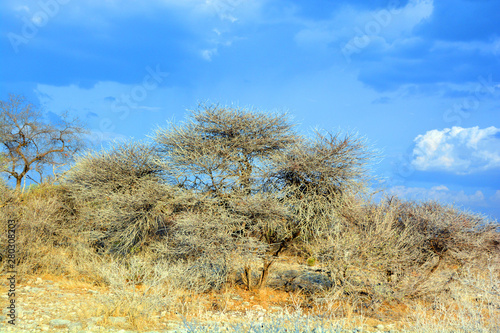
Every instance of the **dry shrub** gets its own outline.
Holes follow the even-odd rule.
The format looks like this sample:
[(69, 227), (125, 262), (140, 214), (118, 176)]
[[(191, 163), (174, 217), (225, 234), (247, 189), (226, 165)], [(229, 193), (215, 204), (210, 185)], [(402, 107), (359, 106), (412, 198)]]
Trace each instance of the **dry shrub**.
[(103, 316), (105, 321), (111, 316), (126, 317), (129, 324), (136, 329), (150, 327), (156, 324), (160, 311), (176, 311), (177, 298), (180, 294), (178, 282), (185, 276), (187, 270), (181, 270), (164, 263), (153, 264), (148, 255), (141, 255), (118, 259), (110, 258), (96, 268), (103, 281), (109, 288), (110, 293), (99, 296), (99, 304), (94, 310), (97, 316)]
[[(191, 235), (191, 225), (199, 226), (202, 218), (214, 219), (214, 225), (220, 224), (226, 227), (222, 232), (238, 249), (239, 253), (244, 253), (246, 249), (254, 247), (260, 248), (271, 242), (282, 245), (273, 253), (277, 256), (287, 239), (277, 239), (282, 236), (287, 237), (288, 232), (287, 228), (280, 230), (276, 225), (287, 225), (283, 222), (296, 222), (285, 213), (280, 213), (276, 199), (266, 202), (261, 195), (263, 188), (263, 170), (269, 163), (270, 156), (294, 143), (298, 138), (291, 130), (292, 126), (285, 115), (259, 113), (238, 108), (201, 105), (199, 110), (191, 112), (190, 121), (180, 125), (171, 124), (168, 129), (158, 129), (155, 138), (165, 168), (169, 170), (171, 183), (185, 189), (196, 191), (196, 195), (214, 199), (212, 205), (217, 211), (211, 209), (210, 212), (195, 212), (198, 216), (191, 215), (189, 219), (179, 220), (176, 224), (178, 230), (184, 229)], [(265, 282), (272, 261), (265, 257), (263, 272), (257, 286), (262, 286)], [(252, 287), (250, 267), (246, 265), (246, 279), (247, 289)]]
[(362, 139), (350, 134), (342, 138), (337, 134), (316, 132), (316, 137), (311, 140), (302, 140), (285, 150), (271, 156), (271, 163), (266, 175), (266, 182), (267, 190), (277, 194), (285, 206), (289, 208), (300, 231), (302, 240), (306, 242), (320, 238), (334, 226), (336, 213), (342, 205), (345, 197), (353, 193), (362, 192), (369, 180), (366, 165), (375, 155), (367, 149), (366, 143)]
[(402, 300), (407, 297), (434, 297), (449, 290), (450, 283), (456, 280), (463, 267), (473, 265), (478, 268), (483, 266), (487, 258), (493, 256), (499, 259), (499, 226), (477, 215), (460, 211), (452, 207), (431, 203), (403, 202), (393, 197), (378, 204), (356, 200), (343, 206), (338, 218), (340, 226), (336, 231), (332, 231), (327, 240), (323, 242), (320, 256), (334, 285), (333, 292), (341, 291), (337, 294), (366, 301), (368, 298), (372, 304), (393, 300)]
[[(66, 274), (76, 276), (90, 269), (93, 256), (87, 243), (76, 231), (73, 223), (74, 219), (72, 207), (68, 205), (66, 190), (63, 186), (46, 183), (31, 188), (26, 194), (13, 194), (13, 200), (3, 207), (0, 212), (2, 223), (7, 223), (8, 218), (16, 221), (16, 244), (17, 270), (20, 275), (48, 272), (55, 274)], [(6, 245), (6, 241), (1, 241), (2, 246)]]
[(11, 201), (14, 197), (14, 192), (7, 184), (4, 180), (5, 179), (0, 178), (0, 193), (3, 193), (0, 197), (0, 208), (2, 208), (7, 205), (7, 203)]
[(425, 332), (500, 332), (500, 266), (491, 259), (485, 266), (479, 269), (470, 264), (458, 273), (458, 277), (450, 285), (448, 295), (437, 295), (432, 301), (427, 303), (415, 301), (410, 305), (411, 311), (408, 319), (413, 323), (410, 329)]
[(189, 268), (184, 280), (184, 287), (200, 291), (211, 289), (218, 289), (225, 284), (229, 273), (233, 271), (229, 261), (236, 253), (252, 256), (266, 248), (255, 232), (256, 208), (239, 213), (233, 209), (241, 202), (241, 198), (233, 200), (229, 197), (213, 196), (180, 187), (174, 188), (164, 183), (163, 171), (156, 163), (157, 156), (154, 147), (137, 143), (115, 144), (111, 150), (94, 153), (81, 157), (66, 176), (65, 183), (69, 190), (78, 212), (77, 221), (83, 234), (91, 240), (96, 247), (101, 247), (106, 253), (125, 257), (151, 248), (155, 255), (155, 262), (184, 263)]
[(230, 259), (238, 250), (236, 238), (232, 237), (232, 232), (235, 228), (236, 221), (229, 218), (223, 211), (218, 212), (213, 210), (202, 213), (198, 212), (186, 212), (179, 215), (176, 219), (168, 241), (168, 252), (164, 252), (172, 262), (185, 263), (187, 267), (186, 275), (182, 285), (185, 288), (201, 292), (211, 289), (220, 289), (227, 281), (232, 269)]
[(206, 196), (202, 197), (190, 191), (179, 191), (177, 196), (171, 202), (176, 212), (173, 217), (166, 239), (152, 244), (151, 249), (157, 260), (165, 260), (176, 264), (185, 263), (188, 268), (188, 273), (184, 279), (184, 287), (191, 290), (202, 291), (213, 289), (219, 289), (230, 281), (234, 281), (234, 274), (238, 270), (240, 262), (247, 262), (264, 257), (269, 247), (262, 240), (254, 219), (245, 210), (246, 215), (241, 211), (235, 210), (239, 205), (231, 201)]
[(65, 183), (78, 211), (78, 222), (83, 233), (93, 241), (94, 246), (107, 253), (126, 254), (139, 251), (143, 245), (159, 236), (166, 227), (168, 217), (171, 213), (168, 201), (171, 197), (170, 188), (160, 182), (162, 170), (153, 162), (156, 157), (153, 147), (143, 143), (116, 143), (110, 150), (90, 153), (79, 158), (74, 166), (66, 175)]

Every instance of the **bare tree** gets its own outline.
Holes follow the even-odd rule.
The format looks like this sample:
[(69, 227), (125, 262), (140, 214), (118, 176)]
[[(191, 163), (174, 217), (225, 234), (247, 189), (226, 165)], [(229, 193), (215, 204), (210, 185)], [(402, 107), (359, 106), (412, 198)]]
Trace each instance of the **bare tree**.
[(44, 167), (51, 166), (55, 168), (62, 165), (84, 146), (81, 137), (85, 130), (76, 119), (69, 121), (65, 113), (57, 123), (51, 124), (44, 122), (42, 114), (36, 106), (26, 101), (25, 97), (11, 94), (7, 101), (0, 101), (1, 118), (0, 129), (1, 144), (4, 155), (4, 163), (0, 165), (1, 171), (16, 179), (16, 191), (20, 190), (22, 181), (25, 177), (29, 177), (29, 171), (33, 170), (39, 172), (42, 181)]

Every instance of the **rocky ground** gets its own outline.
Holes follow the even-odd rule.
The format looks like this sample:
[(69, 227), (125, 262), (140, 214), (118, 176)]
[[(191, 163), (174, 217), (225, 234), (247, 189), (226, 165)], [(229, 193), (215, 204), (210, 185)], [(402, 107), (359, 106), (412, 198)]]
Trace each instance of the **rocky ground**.
[[(0, 317), (0, 332), (185, 332), (192, 331), (183, 322), (181, 316), (177, 319), (161, 314), (155, 320), (159, 324), (157, 330), (139, 330), (125, 317), (99, 315), (98, 307), (104, 296), (112, 296), (109, 290), (67, 280), (54, 281), (46, 278), (34, 277), (16, 286), (16, 325), (8, 324), (8, 311), (6, 307), (8, 303), (7, 290), (4, 283), (0, 289), (0, 303), (2, 307), (2, 313)], [(303, 314), (301, 318), (300, 311), (294, 311), (293, 306), (281, 306), (271, 302), (261, 306), (258, 299), (254, 300), (254, 296), (246, 298), (236, 294), (228, 294), (225, 302), (233, 308), (230, 312), (223, 309), (216, 309), (204, 313), (203, 324), (218, 327), (224, 331), (234, 331), (235, 323), (250, 323), (257, 325), (268, 322), (278, 325), (281, 319), (291, 315), (295, 316), (295, 320), (312, 322)], [(367, 331), (391, 331), (395, 325), (385, 325), (375, 322), (354, 328), (354, 332)], [(310, 283), (314, 288), (314, 279), (299, 279), (295, 283)]]
[[(0, 315), (0, 332), (73, 332), (132, 332), (125, 329), (128, 325), (125, 317), (109, 317), (104, 320), (103, 316), (92, 316), (95, 306), (99, 300), (98, 296), (102, 296), (103, 291), (84, 287), (78, 288), (65, 283), (37, 278), (35, 280), (16, 286), (16, 313), (18, 317), (15, 325), (9, 324), (6, 307), (8, 299), (7, 292), (3, 291), (0, 297), (2, 306), (2, 315)], [(166, 329), (176, 329), (181, 327), (179, 322), (166, 322)]]

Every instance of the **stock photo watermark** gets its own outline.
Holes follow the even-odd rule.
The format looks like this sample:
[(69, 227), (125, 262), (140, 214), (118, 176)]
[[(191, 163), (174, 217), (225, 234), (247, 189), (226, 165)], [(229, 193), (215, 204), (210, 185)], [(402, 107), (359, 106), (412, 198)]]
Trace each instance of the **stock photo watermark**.
[(16, 220), (8, 220), (7, 227), (7, 239), (6, 262), (7, 262), (6, 269), (7, 279), (8, 283), (7, 298), (8, 299), (7, 312), (6, 316), (8, 317), (7, 322), (12, 325), (15, 325), (17, 317), (16, 312), (17, 303), (16, 302), (16, 283), (17, 279), (16, 260)]
[[(145, 69), (147, 73), (143, 78), (140, 84), (133, 86), (128, 93), (122, 95), (112, 102), (111, 112), (119, 114), (118, 120), (125, 121), (129, 116), (132, 110), (137, 110), (146, 107), (141, 107), (140, 103), (146, 100), (150, 92), (158, 88), (165, 80), (169, 73), (162, 71), (158, 63), (154, 69), (148, 66)], [(99, 132), (96, 133), (98, 137), (96, 138), (102, 141), (105, 137), (105, 133), (113, 132), (116, 128), (116, 123), (111, 118), (107, 117), (99, 121)]]
[(214, 0), (210, 1), (207, 1), (207, 5), (212, 6), (215, 10), (218, 16), (222, 19), (227, 19), (231, 21), (232, 22), (234, 22), (238, 19), (233, 16), (233, 14), (239, 5), (240, 6), (244, 1), (242, 0)]
[(389, 2), (386, 9), (382, 9), (371, 15), (373, 19), (365, 23), (364, 27), (355, 27), (356, 36), (344, 45), (341, 49), (342, 54), (348, 63), (352, 62), (351, 56), (360, 52), (370, 44), (374, 38), (380, 34), (385, 27), (389, 26), (393, 19), (393, 16), (401, 13), (403, 9), (399, 8), (400, 2), (397, 0)]
[(480, 103), (483, 98), (487, 95), (494, 96), (496, 90), (500, 85), (494, 83), (492, 79), (492, 75), (491, 74), (486, 78), (480, 75), (477, 79), (479, 83), (475, 86), (474, 92), (460, 102), (454, 104), (451, 108), (447, 109), (443, 115), (443, 120), (448, 123), (454, 123), (454, 125), (461, 125), (462, 119), (470, 117), (471, 112), (476, 111), (480, 107)]
[(50, 20), (59, 14), (61, 6), (65, 5), (71, 1), (69, 0), (43, 0), (37, 2), (38, 9), (31, 17), (23, 16), (21, 20), (23, 24), (20, 30), (20, 33), (9, 32), (7, 36), (12, 47), (15, 53), (19, 53), (19, 46), (27, 44), (31, 40), (36, 37), (40, 29), (47, 25)]

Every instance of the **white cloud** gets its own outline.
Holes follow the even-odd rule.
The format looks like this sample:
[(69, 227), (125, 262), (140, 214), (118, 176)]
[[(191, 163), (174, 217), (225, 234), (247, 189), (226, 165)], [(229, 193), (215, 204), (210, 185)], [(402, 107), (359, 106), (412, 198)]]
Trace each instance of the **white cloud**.
[(213, 56), (216, 55), (217, 55), (217, 49), (215, 48), (213, 49), (206, 49), (201, 51), (201, 54), (202, 58), (208, 61), (211, 61)]
[(500, 130), (493, 126), (481, 130), (478, 126), (470, 128), (454, 127), (441, 130), (432, 130), (415, 138), (415, 147), (413, 151), (413, 159), (412, 164), (417, 170), (424, 171), (443, 171), (458, 174), (469, 174), (493, 169), (500, 168), (500, 139), (496, 135)]
[[(392, 187), (389, 191), (390, 193), (406, 199), (415, 200), (435, 200), (443, 203), (464, 205), (487, 206), (488, 203), (482, 191), (477, 190), (473, 193), (466, 193), (464, 190), (456, 191), (449, 190), (446, 186), (442, 185), (430, 188), (398, 186)], [(498, 195), (500, 200), (500, 192)]]
[(253, 16), (257, 14), (262, 5), (267, 0), (186, 0), (162, 0), (161, 2), (169, 6), (183, 7), (193, 12), (197, 15), (203, 16), (210, 15), (216, 15), (221, 20), (233, 23)]
[(84, 136), (84, 139), (88, 142), (90, 142), (93, 147), (97, 147), (102, 144), (106, 142), (125, 141), (126, 141), (131, 138), (124, 135), (118, 133), (112, 132), (94, 131), (90, 131), (90, 133)]
[(493, 43), (493, 54), (500, 57), (500, 38), (496, 38), (494, 42)]
[(481, 54), (488, 55), (492, 54), (496, 56), (500, 56), (500, 38), (497, 38), (492, 41), (482, 41), (478, 40), (472, 41), (436, 41), (431, 49), (432, 52), (439, 51), (462, 52), (477, 52)]
[(440, 186), (435, 186), (431, 188), (431, 190), (436, 191), (447, 191), (449, 190), (448, 187), (447, 187), (443, 185), (438, 185)]

